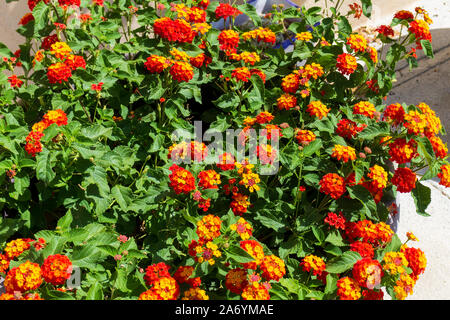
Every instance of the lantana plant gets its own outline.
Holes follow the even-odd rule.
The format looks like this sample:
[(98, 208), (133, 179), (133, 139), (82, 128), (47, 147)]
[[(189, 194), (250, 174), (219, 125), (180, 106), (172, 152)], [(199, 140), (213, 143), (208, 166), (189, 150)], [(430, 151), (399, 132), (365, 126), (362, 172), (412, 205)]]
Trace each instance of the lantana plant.
[[(450, 187), (450, 166), (447, 160), (448, 151), (439, 135), (446, 133), (439, 119), (427, 102), (385, 104), (385, 98), (392, 88), (397, 63), (406, 59), (412, 69), (418, 65), (417, 50), (432, 58), (430, 19), (425, 9), (395, 12), (391, 24), (377, 27), (377, 37), (383, 44), (381, 53), (351, 27), (348, 17), (370, 16), (371, 0), (353, 3), (346, 13), (341, 1), (332, 1), (328, 7), (294, 8), (275, 7), (262, 17), (252, 5), (204, 0), (168, 1), (28, 0), (29, 12), (20, 20), (17, 32), (26, 39), (17, 49), (0, 44), (0, 143), (1, 205), (0, 232), (0, 269), (6, 291), (0, 299), (247, 299), (383, 299), (387, 293), (394, 300), (407, 298), (426, 266), (425, 253), (409, 243), (418, 239), (410, 232), (403, 243), (388, 223), (398, 213), (394, 200), (397, 193), (412, 193), (419, 214), (426, 215), (432, 192), (423, 182), (437, 176), (443, 186)], [(284, 50), (285, 41), (292, 44), (292, 50)], [(400, 29), (401, 36), (394, 39), (394, 29)], [(237, 25), (238, 18), (246, 17), (246, 23)], [(417, 171), (427, 168), (425, 175), (418, 176)]]

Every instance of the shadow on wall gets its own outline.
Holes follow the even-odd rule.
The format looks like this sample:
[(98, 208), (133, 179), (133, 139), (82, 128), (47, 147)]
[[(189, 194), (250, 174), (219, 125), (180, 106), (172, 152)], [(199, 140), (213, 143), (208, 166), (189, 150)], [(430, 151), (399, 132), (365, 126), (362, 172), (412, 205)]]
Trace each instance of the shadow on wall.
[(27, 2), (28, 1), (23, 0), (15, 2), (7, 3), (5, 1), (0, 1), (0, 31), (1, 29), (0, 38), (0, 42), (4, 43), (13, 52), (19, 48), (18, 46), (24, 42), (24, 38), (16, 32), (19, 26), (19, 21), (26, 13), (30, 12)]

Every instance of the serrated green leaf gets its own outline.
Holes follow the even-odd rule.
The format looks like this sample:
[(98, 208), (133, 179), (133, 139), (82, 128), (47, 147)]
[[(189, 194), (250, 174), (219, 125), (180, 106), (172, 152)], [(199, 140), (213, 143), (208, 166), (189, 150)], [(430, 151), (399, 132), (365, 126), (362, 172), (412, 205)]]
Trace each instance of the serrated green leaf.
[(427, 216), (431, 216), (424, 210), (426, 210), (431, 202), (431, 189), (420, 182), (416, 180), (416, 185), (414, 189), (412, 190), (411, 195), (413, 197), (417, 212), (420, 215)]
[(117, 202), (122, 210), (126, 211), (128, 210), (128, 206), (130, 205), (132, 201), (132, 197), (133, 193), (131, 189), (127, 187), (119, 185), (115, 185), (111, 190), (111, 193), (114, 198)]
[(372, 8), (372, 4), (371, 0), (361, 0), (363, 13), (364, 15), (365, 16), (369, 18), (371, 17)]
[(86, 300), (103, 300), (103, 290), (101, 284), (97, 282), (95, 282), (91, 287), (87, 293)]
[(67, 212), (63, 217), (59, 219), (57, 225), (57, 229), (62, 232), (66, 232), (66, 231), (70, 230), (70, 226), (73, 220), (73, 217), (70, 211), (67, 211)]
[(328, 263), (327, 262), (326, 271), (330, 273), (342, 273), (352, 268), (355, 263), (359, 260), (361, 259), (361, 257), (359, 253), (352, 251), (346, 251), (343, 255), (332, 260)]
[(246, 263), (254, 261), (254, 258), (248, 254), (245, 250), (240, 247), (235, 245), (231, 245), (226, 251), (228, 256), (232, 259), (238, 263)]
[(431, 42), (428, 40), (420, 40), (421, 45), (426, 56), (430, 58), (434, 58), (434, 54)]
[(46, 183), (50, 182), (54, 179), (56, 175), (52, 168), (51, 159), (51, 155), (49, 151), (47, 150), (43, 150), (43, 151), (39, 153), (36, 157), (36, 177)]

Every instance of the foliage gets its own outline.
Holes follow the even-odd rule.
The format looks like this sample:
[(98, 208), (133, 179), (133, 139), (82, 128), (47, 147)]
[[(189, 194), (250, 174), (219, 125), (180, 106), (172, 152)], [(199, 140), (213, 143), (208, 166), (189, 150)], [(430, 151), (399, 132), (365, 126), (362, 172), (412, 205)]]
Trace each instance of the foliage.
[[(79, 270), (80, 286), (73, 288), (44, 282), (35, 291), (44, 299), (117, 299), (198, 297), (216, 299), (340, 299), (380, 298), (382, 285), (393, 298), (404, 299), (423, 270), (424, 257), (401, 242), (386, 223), (396, 210), (391, 203), (397, 192), (412, 192), (419, 213), (424, 215), (431, 200), (429, 189), (415, 178), (417, 169), (429, 168), (422, 180), (440, 176), (442, 184), (449, 186), (447, 151), (437, 134), (445, 132), (433, 111), (426, 104), (385, 106), (382, 101), (392, 88), (397, 63), (405, 59), (413, 67), (417, 66), (416, 49), (433, 56), (426, 12), (421, 9), (410, 15), (397, 13), (391, 25), (380, 29), (378, 37), (387, 49), (380, 53), (352, 30), (348, 16), (370, 15), (371, 1), (363, 1), (344, 15), (339, 12), (340, 0), (329, 9), (274, 7), (272, 12), (260, 18), (251, 5), (228, 6), (206, 0), (170, 1), (28, 1), (32, 13), (22, 18), (18, 31), (26, 40), (15, 53), (0, 43), (0, 68), (1, 142), (0, 247), (9, 253), (12, 239), (26, 239), (23, 251), (1, 258), (0, 271), (6, 274), (29, 259), (41, 265), (50, 255), (65, 254)], [(235, 128), (238, 136), (220, 147), (230, 153), (224, 160), (222, 153), (201, 141), (203, 133), (224, 131)], [(401, 271), (391, 272), (392, 263), (383, 258), (391, 252), (408, 258)], [(253, 129), (268, 138), (252, 151), (244, 135)], [(389, 29), (398, 25), (409, 34), (395, 40)], [(248, 24), (235, 25), (235, 17), (240, 14), (248, 16)], [(292, 53), (278, 45), (287, 39), (294, 43)], [(175, 129), (182, 133), (183, 140), (172, 140)], [(227, 29), (218, 30), (209, 24), (217, 21)], [(240, 157), (239, 148), (246, 150), (250, 160)], [(202, 122), (201, 132), (194, 133), (196, 121)], [(151, 278), (152, 268), (159, 268), (159, 277)], [(184, 279), (178, 274), (185, 268), (190, 271)]]

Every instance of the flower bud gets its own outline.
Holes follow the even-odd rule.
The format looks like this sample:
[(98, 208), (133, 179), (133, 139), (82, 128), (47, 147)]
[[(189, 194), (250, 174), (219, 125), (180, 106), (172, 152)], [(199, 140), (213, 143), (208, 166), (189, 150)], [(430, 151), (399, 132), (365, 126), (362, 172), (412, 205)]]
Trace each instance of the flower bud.
[(372, 154), (372, 152), (371, 148), (367, 147), (364, 148), (365, 153), (370, 154)]

